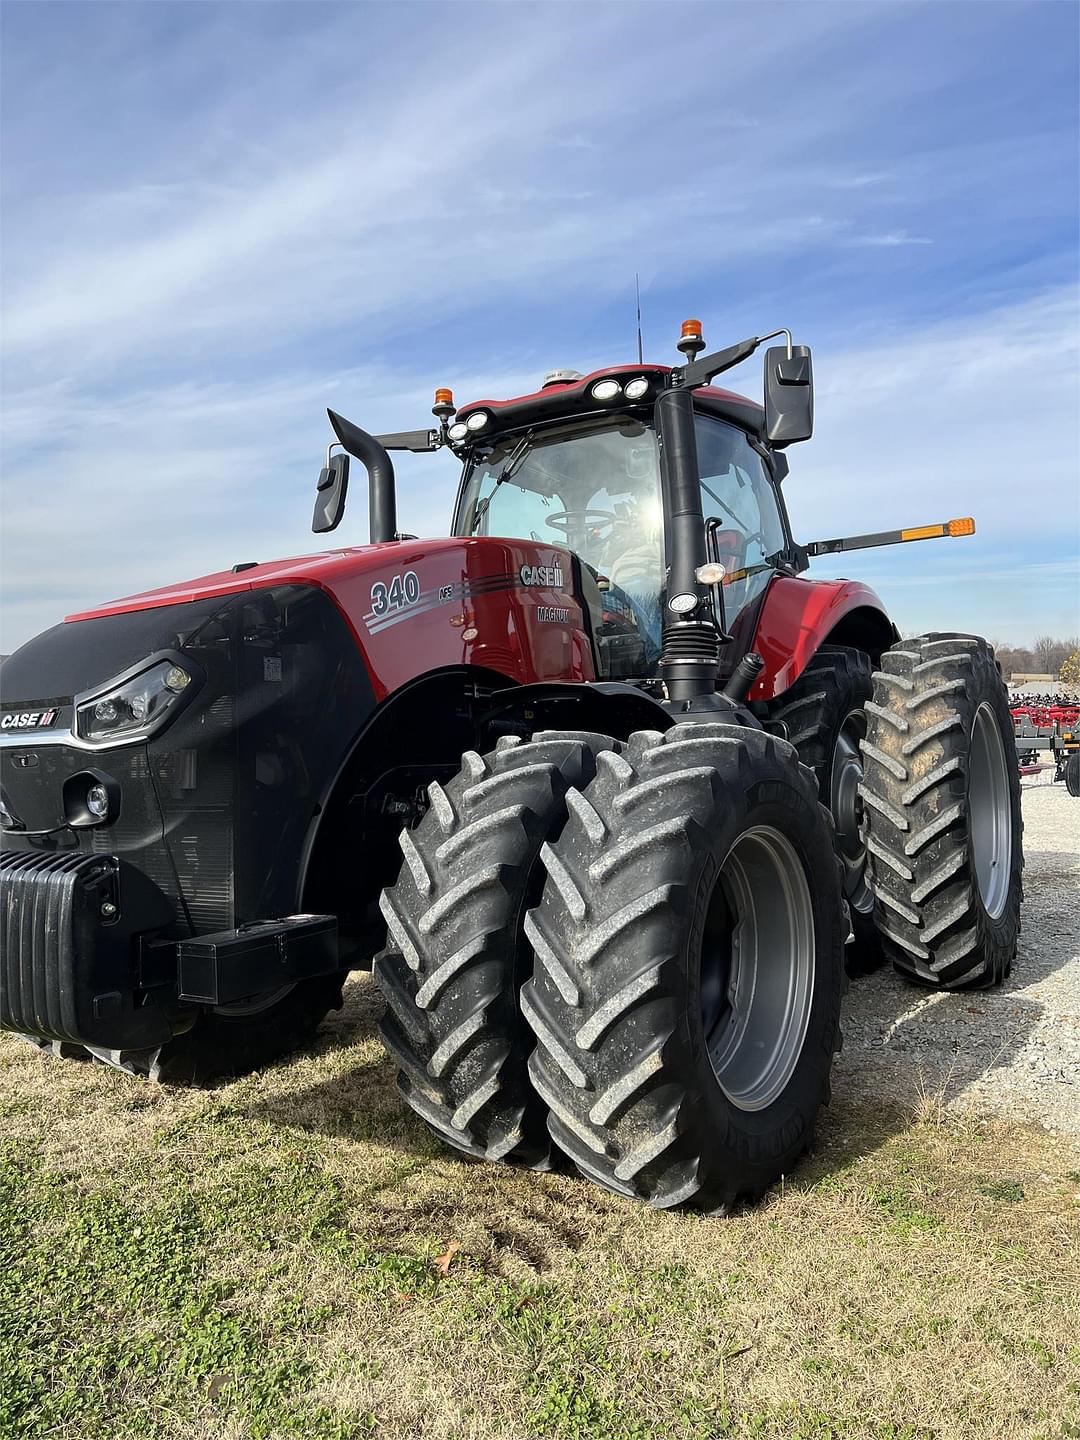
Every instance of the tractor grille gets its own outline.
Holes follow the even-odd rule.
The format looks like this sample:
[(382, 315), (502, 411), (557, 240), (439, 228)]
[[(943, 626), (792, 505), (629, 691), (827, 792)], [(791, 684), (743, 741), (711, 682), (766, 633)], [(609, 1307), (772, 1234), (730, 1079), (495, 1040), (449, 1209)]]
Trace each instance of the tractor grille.
[(71, 854), (32, 854), (0, 853), (0, 1026), (60, 1039), (77, 1037), (80, 1019), (76, 983), (77, 958), (93, 941), (102, 902), (116, 891), (118, 866), (115, 857)]

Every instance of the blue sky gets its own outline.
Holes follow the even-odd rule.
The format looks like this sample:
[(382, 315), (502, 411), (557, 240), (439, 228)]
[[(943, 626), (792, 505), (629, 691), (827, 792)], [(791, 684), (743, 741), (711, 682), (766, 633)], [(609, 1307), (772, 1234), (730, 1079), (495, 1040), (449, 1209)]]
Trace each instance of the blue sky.
[[(817, 436), (792, 452), (787, 498), (802, 539), (977, 514), (977, 538), (845, 557), (842, 572), (873, 581), (902, 628), (970, 629), (1011, 641), (1080, 630), (1080, 361), (1078, 357), (1078, 7), (1064, 0), (933, 3), (400, 4), (6, 3), (2, 10), (3, 471), (1, 648), (7, 651), (72, 608), (231, 564), (316, 549), (308, 528), (329, 403), (373, 430), (425, 425), (434, 385), (452, 384), (459, 400), (530, 390), (553, 364), (588, 369), (634, 356), (633, 273), (641, 273), (647, 359), (671, 363), (680, 320), (699, 315), (714, 346), (787, 324), (815, 349)], [(446, 533), (455, 474), (449, 456), (410, 458), (399, 466), (399, 521), (418, 533)], [(356, 497), (340, 537), (364, 540), (365, 506)], [(750, 361), (731, 383), (759, 394), (760, 368)]]

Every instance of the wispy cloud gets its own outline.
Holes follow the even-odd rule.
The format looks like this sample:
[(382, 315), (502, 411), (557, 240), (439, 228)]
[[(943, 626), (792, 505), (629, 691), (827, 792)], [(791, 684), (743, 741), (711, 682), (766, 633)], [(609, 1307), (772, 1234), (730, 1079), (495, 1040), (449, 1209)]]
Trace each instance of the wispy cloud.
[(855, 235), (846, 238), (845, 243), (852, 246), (892, 248), (910, 246), (933, 245), (932, 239), (928, 237), (912, 235), (905, 231), (889, 231), (884, 233)]
[(874, 171), (849, 174), (841, 174), (832, 176), (826, 180), (826, 184), (835, 189), (848, 190), (857, 190), (879, 185), (893, 178), (888, 172)]

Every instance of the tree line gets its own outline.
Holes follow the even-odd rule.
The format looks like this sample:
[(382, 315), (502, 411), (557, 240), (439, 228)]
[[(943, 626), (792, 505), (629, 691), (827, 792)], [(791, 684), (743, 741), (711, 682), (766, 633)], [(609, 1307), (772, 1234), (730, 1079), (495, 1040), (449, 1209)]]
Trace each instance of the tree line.
[(1071, 684), (1077, 684), (1077, 676), (1071, 673), (1062, 675), (1063, 667), (1072, 672), (1071, 660), (1074, 665), (1080, 664), (1080, 636), (1075, 635), (1062, 638), (1046, 635), (1037, 636), (1031, 647), (1015, 646), (1005, 642), (992, 641), (996, 655), (1006, 679), (1013, 674), (1046, 674)]

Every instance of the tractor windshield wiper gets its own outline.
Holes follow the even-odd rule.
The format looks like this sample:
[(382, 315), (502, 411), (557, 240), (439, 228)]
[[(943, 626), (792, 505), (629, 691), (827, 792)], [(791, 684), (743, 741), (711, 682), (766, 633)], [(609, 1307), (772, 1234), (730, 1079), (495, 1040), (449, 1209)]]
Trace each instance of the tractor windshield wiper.
[(703, 481), (701, 481), (701, 487), (710, 497), (735, 523), (743, 534), (749, 533), (747, 528), (744, 523), (726, 503)]
[(471, 530), (474, 535), (487, 512), (497, 489), (501, 484), (511, 479), (521, 467), (528, 453), (531, 444), (533, 432), (530, 430), (520, 437), (509, 454), (488, 495), (478, 502), (474, 515)]

